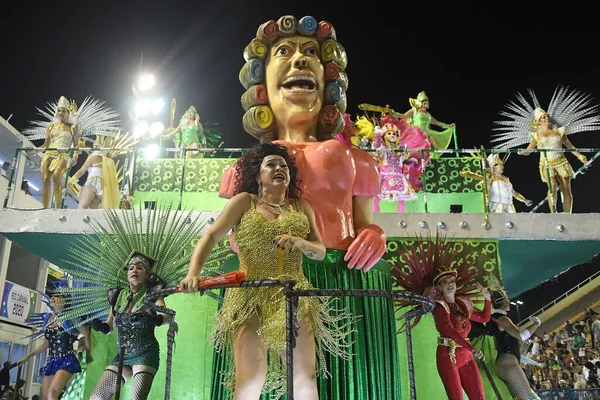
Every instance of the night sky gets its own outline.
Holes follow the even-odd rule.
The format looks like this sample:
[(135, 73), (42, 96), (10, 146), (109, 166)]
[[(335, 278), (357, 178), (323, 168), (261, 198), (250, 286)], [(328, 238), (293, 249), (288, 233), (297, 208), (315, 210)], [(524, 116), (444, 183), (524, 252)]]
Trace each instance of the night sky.
[[(588, 23), (587, 18), (593, 18), (591, 11), (578, 6), (568, 15), (568, 3), (554, 9), (542, 3), (531, 9), (507, 7), (501, 3), (481, 2), (479, 7), (462, 8), (454, 2), (440, 8), (431, 2), (358, 2), (352, 7), (349, 2), (317, 1), (238, 1), (185, 2), (172, 1), (154, 2), (129, 1), (79, 2), (10, 2), (3, 5), (0, 28), (2, 43), (0, 114), (19, 130), (25, 128), (27, 121), (36, 118), (35, 108), (64, 95), (80, 103), (88, 94), (103, 100), (120, 112), (127, 128), (128, 114), (135, 100), (130, 87), (140, 72), (140, 60), (143, 53), (143, 70), (154, 73), (157, 79), (156, 93), (161, 94), (166, 104), (162, 122), (168, 125), (168, 106), (173, 97), (177, 99), (176, 121), (191, 104), (195, 105), (203, 121), (217, 122), (226, 147), (247, 147), (257, 142), (242, 129), (240, 97), (244, 90), (237, 77), (244, 62), (242, 53), (261, 23), (288, 13), (299, 18), (306, 15), (331, 22), (348, 54), (348, 112), (356, 116), (359, 103), (386, 105), (403, 112), (409, 109), (408, 98), (425, 89), (431, 101), (430, 113), (439, 121), (456, 123), (460, 148), (490, 147), (490, 132), (501, 108), (518, 92), (533, 88), (545, 109), (557, 84), (567, 85), (599, 96), (597, 22)], [(537, 172), (538, 156), (520, 157), (512, 155), (504, 170), (517, 190), (536, 203), (546, 196), (546, 189)], [(598, 211), (596, 187), (600, 174), (600, 163), (573, 182), (575, 213)], [(600, 132), (588, 132), (570, 136), (576, 147), (600, 147)], [(575, 169), (582, 165), (575, 157), (567, 155)], [(520, 202), (515, 203), (519, 212), (528, 210)], [(549, 212), (546, 205), (538, 211)]]

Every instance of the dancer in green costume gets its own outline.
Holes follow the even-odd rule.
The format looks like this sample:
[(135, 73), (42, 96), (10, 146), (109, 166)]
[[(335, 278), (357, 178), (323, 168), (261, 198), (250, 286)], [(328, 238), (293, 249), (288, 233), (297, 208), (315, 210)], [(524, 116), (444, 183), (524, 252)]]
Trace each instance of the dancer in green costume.
[[(200, 117), (194, 106), (191, 106), (182, 117), (178, 126), (170, 133), (164, 136), (167, 138), (173, 138), (176, 147), (183, 149), (184, 148), (202, 148), (206, 147), (206, 139), (202, 125), (200, 121)], [(192, 150), (187, 151), (186, 158), (197, 158), (202, 157), (202, 153)]]
[[(435, 150), (436, 149), (447, 149), (452, 139), (455, 128), (455, 124), (446, 124), (435, 119), (429, 112), (429, 99), (425, 92), (423, 91), (418, 94), (416, 99), (410, 97), (409, 102), (412, 108), (402, 115), (402, 118), (412, 119), (412, 124), (419, 127), (426, 132)], [(435, 130), (431, 128), (431, 124), (437, 126), (443, 129), (442, 131)], [(437, 158), (442, 154), (438, 153), (434, 153), (430, 156)]]
[[(309, 15), (299, 20), (292, 16), (283, 16), (277, 21), (268, 21), (259, 27), (257, 34), (244, 51), (246, 62), (240, 73), (240, 80), (246, 91), (242, 96), (242, 105), (246, 112), (243, 118), (244, 130), (262, 141), (274, 141), (285, 146), (295, 158), (302, 181), (302, 196), (314, 209), (316, 222), (327, 251), (324, 261), (304, 260), (303, 271), (312, 286), (324, 289), (359, 289), (392, 290), (390, 269), (378, 263), (386, 248), (386, 236), (381, 228), (373, 223), (373, 198), (378, 195), (380, 178), (375, 160), (365, 151), (349, 147), (332, 137), (343, 130), (348, 80), (345, 70), (348, 60), (343, 46), (338, 42), (332, 25), (326, 21), (318, 22)], [(348, 307), (353, 315), (360, 317), (350, 340), (354, 342), (349, 350), (353, 360), (346, 360), (329, 353), (325, 354), (332, 377), (318, 379), (319, 396), (320, 400), (337, 399), (397, 399), (401, 397), (393, 301), (388, 299), (353, 297), (341, 298), (341, 306)], [(223, 355), (217, 354), (214, 361), (212, 399), (228, 399), (229, 393), (222, 387), (223, 375), (230, 367)], [(236, 188), (235, 165), (224, 174), (220, 191), (220, 197), (231, 198)]]
[[(105, 334), (117, 328), (119, 345), (117, 354), (103, 372), (90, 397), (94, 400), (109, 400), (113, 395), (119, 381), (121, 385), (127, 380), (132, 379), (131, 400), (142, 400), (147, 399), (160, 364), (159, 345), (155, 335), (155, 327), (169, 323), (168, 342), (173, 345), (177, 325), (168, 317), (163, 299), (159, 297), (152, 305), (146, 302), (147, 296), (166, 286), (174, 286), (186, 275), (191, 256), (185, 249), (189, 247), (203, 227), (204, 222), (190, 212), (173, 211), (159, 206), (156, 210), (124, 210), (106, 209), (101, 220), (95, 220), (90, 224), (93, 230), (69, 246), (65, 263), (61, 267), (77, 285), (62, 289), (61, 293), (71, 299), (58, 318), (59, 321), (78, 320), (80, 324), (91, 323), (93, 329)], [(170, 351), (167, 350), (166, 381), (170, 384)], [(123, 351), (123, 362), (122, 375), (118, 377), (120, 352)]]

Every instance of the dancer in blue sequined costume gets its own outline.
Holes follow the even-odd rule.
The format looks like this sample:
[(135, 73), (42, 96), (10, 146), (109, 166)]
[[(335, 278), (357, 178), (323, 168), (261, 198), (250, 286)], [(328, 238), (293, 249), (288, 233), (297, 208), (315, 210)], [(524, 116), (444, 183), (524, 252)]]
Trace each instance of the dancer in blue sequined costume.
[(38, 314), (42, 322), (43, 329), (40, 333), (44, 335), (44, 341), (17, 363), (21, 365), (36, 355), (49, 349), (47, 362), (41, 369), (40, 373), (43, 377), (42, 384), (42, 398), (52, 400), (58, 399), (63, 390), (74, 374), (81, 372), (81, 367), (73, 347), (79, 333), (83, 333), (88, 357), (87, 361), (91, 362), (90, 352), (91, 348), (89, 327), (83, 326), (73, 330), (68, 322), (59, 322), (57, 317), (62, 311), (70, 299), (58, 291), (50, 294), (49, 305), (53, 312)]

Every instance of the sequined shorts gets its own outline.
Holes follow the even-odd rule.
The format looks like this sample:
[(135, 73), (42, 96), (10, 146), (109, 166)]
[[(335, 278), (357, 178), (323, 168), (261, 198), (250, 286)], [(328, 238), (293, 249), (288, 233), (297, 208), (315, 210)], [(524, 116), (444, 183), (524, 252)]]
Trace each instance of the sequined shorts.
[(50, 358), (44, 366), (40, 370), (40, 375), (45, 376), (53, 376), (60, 370), (64, 370), (72, 374), (75, 374), (81, 372), (81, 367), (79, 362), (76, 356), (72, 353), (65, 356), (57, 357)]
[[(143, 351), (137, 352), (131, 352), (127, 351), (125, 352), (123, 366), (143, 365), (158, 369), (160, 362), (159, 349), (158, 341), (154, 341), (154, 343), (147, 347)], [(116, 355), (113, 359), (110, 364), (118, 367), (119, 361), (120, 349), (118, 349)]]
[(96, 192), (96, 196), (102, 196), (102, 178), (99, 176), (92, 176), (94, 177), (89, 177), (86, 181), (84, 185), (84, 187), (91, 187), (95, 188)]

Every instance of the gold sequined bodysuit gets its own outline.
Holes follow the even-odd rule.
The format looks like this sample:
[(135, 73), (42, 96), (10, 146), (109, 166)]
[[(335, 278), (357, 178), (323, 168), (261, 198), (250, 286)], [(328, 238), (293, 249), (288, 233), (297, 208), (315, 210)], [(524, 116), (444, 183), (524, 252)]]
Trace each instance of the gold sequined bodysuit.
[[(268, 350), (268, 369), (263, 394), (274, 390), (277, 398), (285, 392), (285, 369), (281, 357), (284, 352), (286, 343), (285, 298), (282, 287), (260, 287), (258, 288), (228, 289), (225, 295), (222, 307), (216, 315), (213, 336), (217, 350), (226, 349), (231, 358), (236, 332), (245, 321), (256, 315), (259, 321), (258, 333)], [(307, 289), (312, 288), (302, 271), (303, 253), (297, 249), (290, 251), (278, 251), (272, 242), (276, 236), (284, 234), (306, 238), (310, 230), (309, 222), (305, 214), (288, 205), (277, 219), (268, 219), (257, 210), (253, 199), (251, 208), (242, 218), (239, 225), (234, 229), (234, 238), (239, 250), (240, 269), (246, 272), (248, 280), (269, 279), (296, 280), (296, 289)], [(315, 336), (320, 371), (326, 373), (325, 350), (341, 357), (348, 358), (348, 336), (352, 330), (352, 319), (347, 310), (334, 309), (328, 298), (307, 297), (303, 296), (299, 298), (297, 319), (308, 318)], [(225, 382), (231, 391), (235, 385), (235, 368), (231, 369)]]
[[(574, 172), (563, 152), (553, 151), (545, 153), (541, 153), (540, 158), (539, 171), (542, 182), (547, 183), (546, 178), (549, 172), (551, 179), (558, 174), (558, 175), (564, 178), (571, 178), (574, 176)], [(566, 129), (562, 127), (555, 130), (548, 131), (545, 135), (541, 135), (536, 132), (532, 132), (530, 135), (536, 142), (536, 147), (539, 149), (561, 149), (563, 146), (563, 137), (566, 133)]]
[[(50, 127), (50, 143), (47, 147), (52, 149), (57, 148), (67, 148), (71, 147), (73, 139), (73, 127), (62, 123), (52, 123)], [(48, 169), (50, 171), (54, 171), (62, 160), (68, 160), (69, 156), (68, 152), (59, 152), (56, 150), (46, 150), (44, 153), (41, 164), (43, 165), (51, 159)]]

